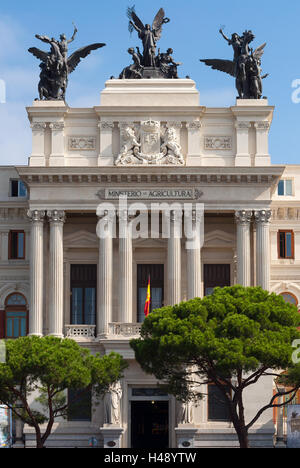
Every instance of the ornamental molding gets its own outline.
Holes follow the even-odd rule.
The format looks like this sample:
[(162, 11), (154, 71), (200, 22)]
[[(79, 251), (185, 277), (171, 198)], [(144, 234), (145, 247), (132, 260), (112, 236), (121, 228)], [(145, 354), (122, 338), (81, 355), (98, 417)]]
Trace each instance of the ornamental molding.
[(65, 123), (63, 122), (52, 122), (54, 123), (50, 123), (49, 126), (52, 131), (63, 131), (65, 127)]
[[(122, 171), (121, 167), (111, 168), (110, 172), (102, 168), (100, 174), (95, 173), (96, 171), (88, 173), (76, 173), (63, 172), (65, 168), (61, 168), (62, 170), (58, 173), (35, 173), (34, 171), (30, 173), (22, 173), (22, 180), (29, 185), (34, 185), (38, 184), (45, 185), (61, 184), (66, 185), (71, 184), (76, 185), (81, 184), (85, 185), (96, 184), (125, 184), (129, 183), (140, 184), (164, 184), (162, 188), (167, 184), (171, 185), (180, 183), (195, 184), (220, 184), (225, 185), (232, 184), (236, 185), (240, 184), (259, 185), (271, 185), (276, 183), (278, 179), (278, 174), (259, 173), (245, 174), (227, 173), (226, 169), (222, 167), (222, 173), (207, 173), (204, 171), (198, 174), (196, 169), (193, 171), (178, 171), (177, 173), (173, 171), (164, 171), (165, 167), (161, 166), (161, 172), (157, 172), (145, 171), (143, 167), (139, 166), (140, 171), (139, 173), (136, 166), (135, 171), (127, 170), (124, 166)], [(2, 210), (10, 210), (10, 208), (2, 208)]]
[(262, 122), (258, 122), (254, 123), (255, 128), (258, 130), (260, 130), (265, 131), (270, 129), (270, 123), (267, 121), (260, 121)]
[(187, 129), (191, 131), (196, 131), (201, 129), (202, 125), (201, 121), (195, 120), (196, 121), (187, 122), (186, 125)]
[(13, 219), (17, 220), (18, 219), (25, 220), (27, 217), (25, 208), (0, 208), (0, 220), (8, 220)]
[(31, 125), (32, 130), (35, 131), (45, 131), (46, 127), (47, 126), (45, 122), (33, 122)]
[(212, 136), (206, 135), (208, 136), (204, 136), (204, 146), (205, 150), (231, 150), (232, 148), (232, 137), (230, 136)]
[(78, 151), (83, 150), (88, 151), (92, 151), (96, 149), (96, 137), (94, 136), (69, 136), (68, 139), (68, 149), (71, 151)]
[(300, 220), (300, 207), (280, 207), (272, 209), (272, 219), (275, 220)]

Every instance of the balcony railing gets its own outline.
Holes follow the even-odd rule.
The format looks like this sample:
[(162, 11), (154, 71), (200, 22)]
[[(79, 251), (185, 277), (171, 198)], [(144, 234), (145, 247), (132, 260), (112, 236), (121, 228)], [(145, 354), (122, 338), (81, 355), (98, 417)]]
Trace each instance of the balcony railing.
[(109, 324), (109, 335), (111, 335), (115, 337), (136, 337), (140, 335), (140, 332), (142, 324), (140, 323), (121, 323), (115, 322)]
[(77, 341), (91, 341), (95, 340), (95, 337), (96, 325), (66, 325), (66, 337), (69, 338), (73, 339)]

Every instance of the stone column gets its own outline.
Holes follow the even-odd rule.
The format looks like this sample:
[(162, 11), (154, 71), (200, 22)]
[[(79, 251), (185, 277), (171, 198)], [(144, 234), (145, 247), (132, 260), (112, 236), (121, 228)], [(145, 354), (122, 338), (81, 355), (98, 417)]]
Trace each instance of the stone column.
[(237, 283), (243, 286), (250, 286), (251, 282), (251, 262), (250, 239), (250, 226), (252, 214), (252, 211), (247, 211), (244, 210), (240, 211), (236, 211), (235, 216), (237, 227)]
[(256, 211), (254, 213), (256, 224), (256, 284), (261, 286), (264, 290), (269, 290), (270, 276), (270, 249), (269, 230), (269, 226), (271, 215), (271, 210), (262, 210)]
[(32, 151), (29, 164), (31, 166), (46, 166), (45, 151), (45, 132), (47, 126), (45, 122), (34, 122), (31, 124), (32, 132)]
[(194, 121), (190, 121), (186, 123), (186, 125), (188, 132), (188, 151), (187, 158), (191, 158), (198, 157), (199, 159), (201, 152), (201, 142), (200, 137), (201, 123), (198, 119)]
[(168, 305), (173, 305), (178, 304), (181, 300), (181, 242), (182, 220), (182, 212), (173, 210), (170, 213), (170, 236), (168, 240), (168, 286), (169, 296)]
[(43, 270), (43, 232), (45, 211), (33, 210), (27, 213), (32, 222), (31, 227), (31, 246), (30, 251), (31, 255), (30, 260), (30, 287), (31, 293), (29, 319), (29, 335), (33, 335), (42, 336), (43, 334)]
[(98, 166), (109, 164), (113, 164), (113, 150), (112, 146), (113, 138), (113, 131), (114, 125), (113, 121), (106, 120), (108, 121), (102, 121), (97, 125), (100, 129), (100, 153), (98, 159)]
[(99, 240), (99, 251), (98, 274), (98, 303), (97, 334), (98, 338), (104, 338), (109, 332), (109, 325), (112, 321), (112, 297), (113, 275), (113, 233), (112, 231), (114, 218), (107, 213), (109, 212), (104, 212), (102, 216), (98, 216), (100, 221), (106, 221), (106, 230), (105, 231), (98, 232)]
[(251, 166), (251, 160), (249, 148), (249, 129), (251, 126), (250, 122), (246, 121), (237, 121), (235, 125), (236, 131), (236, 148), (237, 152), (235, 160), (235, 166)]
[(49, 296), (50, 300), (49, 313), (49, 334), (58, 337), (63, 337), (63, 289), (64, 291), (63, 279), (63, 226), (65, 219), (65, 215), (64, 211), (53, 210), (46, 212), (50, 222), (50, 254), (49, 258), (50, 264), (50, 274), (49, 276), (50, 282), (49, 286), (50, 290)]
[(196, 210), (193, 210), (191, 214), (191, 223), (194, 235), (193, 239), (187, 241), (186, 245), (187, 251), (187, 278), (188, 282), (187, 287), (187, 296), (188, 300), (197, 297), (202, 297), (202, 284), (201, 279), (202, 275), (201, 254), (201, 235), (200, 231), (199, 220), (197, 220), (197, 215)]
[(65, 166), (64, 155), (64, 130), (65, 126), (64, 121), (54, 122), (49, 125), (52, 133), (51, 144), (51, 154), (49, 160), (49, 166)]
[(268, 147), (269, 143), (268, 138), (269, 134), (270, 124), (268, 121), (255, 122), (254, 126), (256, 130), (256, 147), (255, 162), (255, 166), (269, 166), (271, 163), (269, 151)]
[(132, 244), (131, 225), (129, 224), (130, 220), (127, 210), (119, 211), (119, 289), (119, 318), (122, 323), (132, 323), (132, 306), (133, 284), (133, 266), (132, 268), (133, 261)]

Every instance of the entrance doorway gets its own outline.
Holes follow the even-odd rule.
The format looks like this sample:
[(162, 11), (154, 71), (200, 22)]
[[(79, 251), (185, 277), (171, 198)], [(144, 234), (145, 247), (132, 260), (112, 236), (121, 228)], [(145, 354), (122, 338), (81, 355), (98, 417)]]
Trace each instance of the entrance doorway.
[(140, 448), (168, 448), (169, 444), (169, 401), (131, 401), (131, 448), (139, 449)]

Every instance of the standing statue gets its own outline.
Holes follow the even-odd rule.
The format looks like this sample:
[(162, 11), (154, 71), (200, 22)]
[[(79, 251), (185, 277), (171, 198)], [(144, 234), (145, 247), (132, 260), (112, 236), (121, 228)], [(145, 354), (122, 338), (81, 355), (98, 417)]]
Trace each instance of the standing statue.
[(112, 385), (111, 384), (110, 390), (105, 394), (104, 399), (104, 423), (106, 424), (121, 425), (121, 408), (122, 388), (119, 381)]
[(262, 79), (266, 78), (269, 74), (261, 75), (261, 58), (263, 54), (266, 43), (263, 44), (253, 51), (253, 49), (248, 45), (253, 41), (255, 37), (252, 31), (245, 31), (241, 37), (237, 33), (233, 33), (230, 40), (224, 33), (222, 29), (218, 30), (222, 36), (233, 49), (233, 60), (209, 59), (201, 59), (200, 61), (205, 63), (206, 65), (235, 77), (236, 81), (236, 87), (239, 99), (260, 99), (262, 96)]
[(40, 68), (40, 79), (38, 87), (39, 95), (39, 100), (65, 100), (65, 96), (68, 83), (68, 75), (73, 72), (79, 63), (81, 59), (86, 57), (91, 52), (106, 45), (103, 43), (96, 43), (79, 49), (68, 57), (68, 48), (70, 43), (73, 42), (77, 33), (77, 29), (74, 24), (74, 31), (71, 38), (67, 39), (65, 34), (60, 34), (60, 40), (39, 35), (35, 35), (36, 38), (50, 45), (50, 52), (45, 52), (35, 47), (29, 48), (28, 51), (41, 61)]
[(165, 13), (162, 7), (160, 8), (155, 17), (151, 26), (148, 24), (144, 25), (132, 7), (127, 9), (127, 15), (129, 19), (129, 31), (132, 32), (133, 30), (137, 31), (138, 35), (142, 42), (143, 46), (143, 50), (142, 54), (136, 46), (136, 53), (133, 47), (127, 50), (132, 57), (134, 62), (131, 66), (124, 68), (119, 77), (121, 79), (157, 78), (178, 78), (177, 71), (177, 66), (182, 64), (180, 63), (176, 63), (171, 56), (174, 51), (170, 48), (165, 54), (156, 53), (156, 47), (162, 33), (162, 26), (170, 21), (170, 19), (165, 17)]

